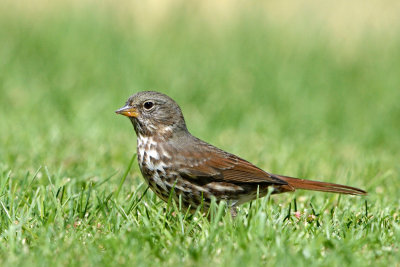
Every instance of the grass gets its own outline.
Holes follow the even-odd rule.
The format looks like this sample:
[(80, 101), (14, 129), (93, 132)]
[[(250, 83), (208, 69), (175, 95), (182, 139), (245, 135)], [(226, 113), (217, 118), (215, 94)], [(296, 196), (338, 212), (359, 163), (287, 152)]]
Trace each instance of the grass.
[[(314, 17), (302, 12), (294, 19), (293, 28), (283, 22), (265, 19), (259, 7), (239, 9), (220, 23), (208, 10), (193, 14), (194, 1), (157, 17), (146, 9), (148, 17), (124, 7), (125, 1), (118, 6), (83, 4), (41, 6), (40, 1), (34, 8), (9, 4), (0, 10), (0, 242), (0, 264), (20, 266), (165, 265), (204, 266), (215, 265), (243, 266), (250, 265), (321, 265), (328, 266), (373, 264), (385, 266), (398, 264), (400, 232), (400, 164), (400, 104), (400, 80), (399, 27), (389, 30), (360, 27), (358, 35), (340, 32), (343, 42), (324, 24), (315, 23)], [(223, 205), (213, 205), (210, 221), (199, 214), (187, 217), (177, 206), (165, 204), (146, 188), (135, 161), (128, 169), (137, 142), (130, 122), (114, 113), (132, 93), (149, 89), (165, 92), (181, 104), (189, 128), (196, 136), (243, 157), (271, 172), (348, 184), (366, 189), (370, 195), (365, 198), (306, 192), (264, 198), (242, 206), (236, 219), (232, 220)]]

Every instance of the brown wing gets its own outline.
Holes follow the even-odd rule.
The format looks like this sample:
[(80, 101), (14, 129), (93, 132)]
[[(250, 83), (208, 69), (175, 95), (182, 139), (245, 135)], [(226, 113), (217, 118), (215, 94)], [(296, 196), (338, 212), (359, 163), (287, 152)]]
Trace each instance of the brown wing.
[(249, 162), (234, 155), (226, 152), (207, 144), (201, 144), (202, 147), (196, 150), (189, 151), (185, 151), (181, 162), (185, 162), (180, 166), (179, 171), (180, 175), (187, 178), (196, 179), (200, 182), (220, 181), (238, 183), (263, 183), (281, 185), (287, 185), (287, 182), (277, 177), (262, 170)]

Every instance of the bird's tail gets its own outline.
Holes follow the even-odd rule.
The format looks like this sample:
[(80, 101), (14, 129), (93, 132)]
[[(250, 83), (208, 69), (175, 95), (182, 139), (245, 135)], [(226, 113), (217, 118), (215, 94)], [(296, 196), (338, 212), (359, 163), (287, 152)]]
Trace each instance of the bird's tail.
[(349, 186), (331, 183), (308, 180), (279, 175), (274, 175), (282, 180), (286, 181), (289, 185), (281, 185), (279, 190), (286, 191), (294, 191), (297, 189), (302, 189), (307, 190), (327, 192), (344, 194), (355, 195), (367, 195), (367, 192), (361, 189)]

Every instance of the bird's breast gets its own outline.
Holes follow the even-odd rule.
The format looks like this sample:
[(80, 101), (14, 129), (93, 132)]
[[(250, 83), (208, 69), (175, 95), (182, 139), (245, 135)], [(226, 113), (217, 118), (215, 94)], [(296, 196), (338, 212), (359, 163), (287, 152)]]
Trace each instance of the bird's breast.
[(161, 190), (167, 191), (167, 184), (172, 183), (171, 179), (171, 172), (167, 173), (169, 168), (168, 165), (168, 154), (164, 151), (163, 146), (157, 139), (150, 137), (146, 137), (138, 136), (137, 151), (138, 163), (143, 176), (151, 187), (159, 188)]
[(143, 169), (147, 169), (149, 171), (153, 172), (157, 170), (158, 169), (163, 170), (163, 164), (161, 160), (160, 150), (159, 145), (153, 138), (149, 137), (145, 137), (139, 136), (138, 139), (137, 148), (137, 152), (138, 162), (140, 167), (143, 173)]
[(137, 154), (139, 165), (146, 165), (146, 167), (153, 170), (160, 169), (164, 169), (167, 162), (171, 160), (171, 156), (169, 152), (165, 148), (165, 144), (156, 138), (153, 137), (139, 136), (137, 140)]

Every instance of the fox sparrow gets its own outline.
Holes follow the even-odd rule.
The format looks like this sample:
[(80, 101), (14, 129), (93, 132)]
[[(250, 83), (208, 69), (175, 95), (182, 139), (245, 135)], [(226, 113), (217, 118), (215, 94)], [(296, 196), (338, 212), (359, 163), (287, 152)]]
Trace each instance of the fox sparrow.
[(232, 207), (233, 213), (236, 206), (266, 195), (269, 187), (273, 188), (272, 193), (282, 193), (301, 189), (355, 195), (367, 195), (366, 191), (353, 187), (330, 183), (307, 180), (269, 173), (264, 171), (247, 161), (237, 156), (224, 151), (205, 142), (190, 134), (186, 126), (184, 118), (180, 108), (174, 100), (162, 93), (151, 91), (144, 91), (131, 96), (123, 107), (115, 112), (129, 117), (134, 127), (137, 137), (137, 154), (139, 166), (143, 176), (150, 187), (162, 200), (167, 201), (171, 195), (176, 202), (180, 195), (183, 206), (192, 210), (201, 205), (207, 210), (213, 197), (218, 201), (224, 200)]

